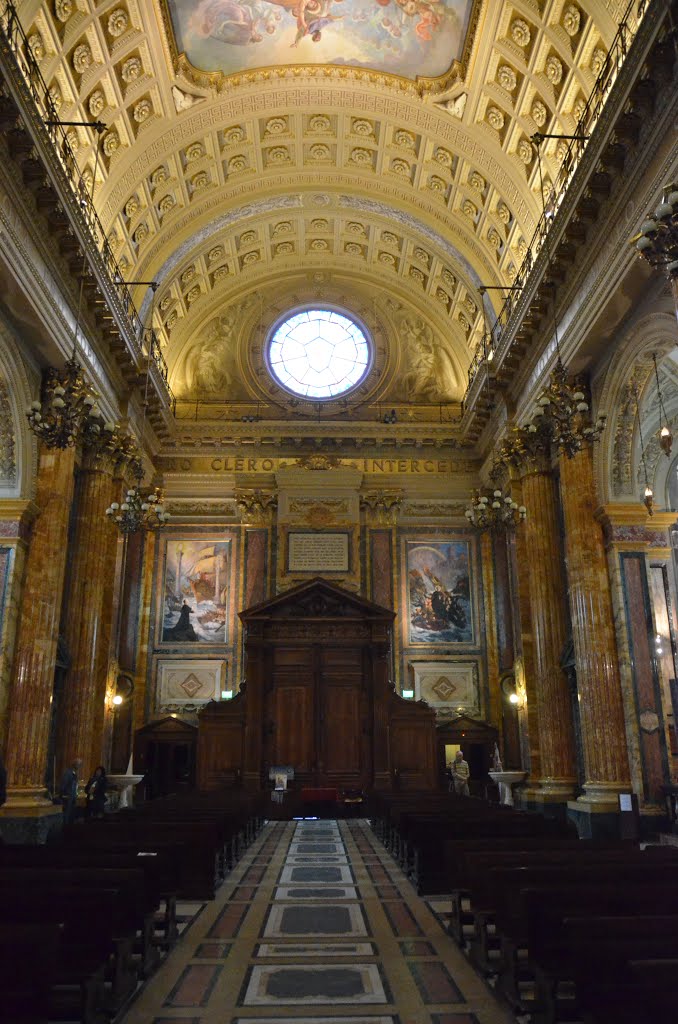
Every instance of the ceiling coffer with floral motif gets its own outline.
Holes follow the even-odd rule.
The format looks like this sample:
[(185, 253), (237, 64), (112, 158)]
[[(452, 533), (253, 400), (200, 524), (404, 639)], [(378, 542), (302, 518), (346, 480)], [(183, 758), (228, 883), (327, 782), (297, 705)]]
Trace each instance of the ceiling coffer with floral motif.
[(284, 65), (341, 65), (385, 72), (410, 79), (443, 77), (448, 73), (455, 61), (461, 60), (474, 0), (301, 0), (163, 0), (177, 53), (197, 71), (231, 75), (253, 69)]

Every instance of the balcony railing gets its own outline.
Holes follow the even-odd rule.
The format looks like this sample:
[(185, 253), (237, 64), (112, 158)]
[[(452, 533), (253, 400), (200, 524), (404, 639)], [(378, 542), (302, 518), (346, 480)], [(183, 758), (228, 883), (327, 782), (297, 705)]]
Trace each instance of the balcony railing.
[[(626, 59), (631, 44), (649, 3), (630, 0), (598, 76), (574, 131), (558, 173), (553, 183), (549, 201), (544, 207), (519, 270), (511, 283), (517, 289), (524, 289), (536, 260), (587, 146), (589, 137), (600, 117), (611, 89)], [(503, 336), (515, 307), (520, 301), (520, 291), (511, 291), (506, 297), (495, 321), (490, 330), (490, 337), (479, 343), (468, 370), (468, 383), (464, 405), (477, 374), (489, 351), (499, 360), (503, 355)]]
[[(127, 321), (127, 340), (139, 361), (142, 356), (141, 342), (144, 328), (130, 292), (123, 280), (123, 275), (95, 208), (86, 179), (80, 170), (66, 131), (59, 118), (58, 111), (24, 31), (14, 4), (11, 0), (0, 0), (0, 45), (7, 56), (11, 56), (25, 86), (25, 98), (31, 101), (37, 117), (32, 125), (33, 129), (45, 135), (63, 173), (62, 180), (66, 182), (86, 232), (91, 249), (97, 252), (100, 259), (99, 269), (104, 271), (109, 279), (110, 291), (116, 294), (118, 311)], [(168, 384), (168, 369), (159, 345), (152, 344), (152, 355), (171, 402), (172, 396)]]

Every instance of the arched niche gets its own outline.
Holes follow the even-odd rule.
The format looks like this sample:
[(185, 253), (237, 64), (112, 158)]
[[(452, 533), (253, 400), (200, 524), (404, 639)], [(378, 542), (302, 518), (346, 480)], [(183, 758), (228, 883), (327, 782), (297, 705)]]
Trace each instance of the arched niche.
[(37, 375), (33, 387), (19, 350), (18, 342), (10, 326), (0, 317), (0, 500), (4, 498), (27, 499), (34, 495), (37, 466), (37, 441), (28, 426), (25, 410), (37, 396)]
[[(668, 312), (653, 312), (635, 320), (616, 341), (614, 354), (597, 389), (597, 408), (607, 414), (607, 423), (595, 455), (598, 492), (602, 504), (640, 501), (645, 483), (641, 456), (638, 405), (643, 416), (642, 429), (649, 482), (655, 494), (657, 504), (663, 507), (668, 496), (667, 487), (670, 462), (661, 451), (658, 443), (659, 417), (654, 366), (652, 357), (654, 352), (661, 372), (662, 361), (678, 346), (678, 327), (675, 316)], [(678, 425), (678, 391), (672, 407)], [(678, 351), (676, 351), (676, 370), (678, 374)]]

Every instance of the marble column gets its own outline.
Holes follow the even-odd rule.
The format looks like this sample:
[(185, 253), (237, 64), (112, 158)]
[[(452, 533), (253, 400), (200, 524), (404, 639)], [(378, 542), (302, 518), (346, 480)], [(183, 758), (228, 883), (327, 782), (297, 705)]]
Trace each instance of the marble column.
[[(98, 710), (94, 721), (91, 748), (91, 764), (109, 764), (113, 718), (112, 706), (107, 701), (107, 694), (115, 687), (115, 646), (113, 633), (121, 587), (119, 554), (122, 546), (122, 536), (112, 523), (107, 523), (108, 529), (104, 537), (105, 545), (102, 551), (102, 560), (104, 577), (108, 584), (104, 589), (102, 601), (100, 638), (97, 647), (97, 659), (94, 684), (96, 689), (93, 703)], [(126, 485), (120, 476), (112, 481), (112, 500), (120, 502), (123, 489)]]
[(485, 620), (484, 624), (487, 667), (489, 686), (487, 717), (490, 723), (501, 733), (502, 717), (501, 694), (499, 681), (500, 673), (496, 616), (495, 585), (493, 561), (493, 540), (490, 532), (483, 532), (480, 537), (480, 547)]
[(560, 456), (562, 498), (566, 540), (566, 550), (570, 603), (585, 770), (585, 792), (569, 807), (588, 812), (618, 812), (618, 793), (630, 790), (630, 781), (622, 697), (608, 568), (601, 525), (593, 516), (597, 506), (591, 446), (586, 446), (572, 458)]
[(82, 757), (84, 778), (95, 766), (92, 762), (92, 742), (99, 732), (97, 725), (104, 713), (102, 692), (97, 677), (97, 669), (104, 630), (104, 594), (114, 584), (107, 560), (113, 528), (105, 514), (113, 495), (112, 471), (103, 459), (90, 454), (84, 463), (79, 476), (75, 505), (68, 592), (64, 610), (65, 638), (71, 662), (66, 677), (57, 726), (57, 773), (61, 772), (76, 757)]
[[(523, 752), (523, 766), (530, 771), (527, 786), (520, 795), (530, 801), (532, 780), (537, 780), (541, 772), (541, 762), (539, 739), (537, 690), (538, 680), (535, 665), (534, 641), (528, 577), (526, 570), (530, 558), (525, 527), (524, 523), (515, 533), (512, 557), (513, 596), (516, 605), (514, 646), (516, 650), (515, 673), (517, 691), (524, 700), (519, 708), (519, 720), (521, 731), (521, 745)], [(511, 481), (511, 495), (519, 505), (525, 505), (522, 483), (517, 477)]]
[(573, 796), (576, 782), (576, 761), (571, 699), (567, 679), (559, 663), (567, 637), (566, 586), (561, 550), (555, 482), (549, 468), (538, 461), (531, 461), (522, 474), (522, 500), (529, 512), (523, 527), (525, 539), (525, 560), (523, 564), (528, 581), (534, 649), (535, 690), (540, 757), (539, 777), (531, 776), (531, 785), (540, 787), (535, 795), (536, 802), (565, 802)]
[(51, 720), (56, 655), (68, 545), (69, 518), (73, 496), (75, 451), (72, 447), (65, 450), (42, 448), (40, 452), (35, 503), (39, 510), (30, 541), (20, 613), (11, 691), (6, 752), (6, 765), (8, 777), (8, 800), (5, 812), (40, 806), (52, 807), (45, 798), (46, 759)]

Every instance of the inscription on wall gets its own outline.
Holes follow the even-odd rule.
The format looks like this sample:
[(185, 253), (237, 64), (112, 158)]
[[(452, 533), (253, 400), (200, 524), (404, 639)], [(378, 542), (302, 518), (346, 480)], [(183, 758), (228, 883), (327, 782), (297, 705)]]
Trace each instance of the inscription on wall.
[(288, 571), (293, 572), (349, 572), (349, 535), (345, 532), (332, 532), (290, 532), (288, 536)]

